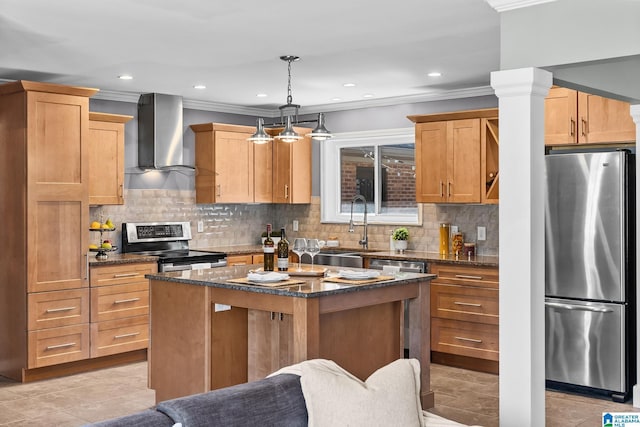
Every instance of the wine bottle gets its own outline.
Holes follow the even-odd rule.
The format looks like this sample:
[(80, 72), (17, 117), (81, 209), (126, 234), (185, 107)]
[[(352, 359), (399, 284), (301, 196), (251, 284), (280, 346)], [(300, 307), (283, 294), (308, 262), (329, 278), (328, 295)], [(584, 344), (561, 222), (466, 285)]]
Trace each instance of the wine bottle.
[(285, 232), (285, 228), (281, 228), (281, 238), (278, 243), (277, 250), (278, 251), (277, 266), (279, 271), (288, 271), (289, 255), (289, 244), (286, 239)]
[(274, 271), (274, 257), (275, 247), (273, 239), (271, 237), (271, 224), (267, 224), (267, 235), (265, 241), (263, 245), (264, 263), (264, 271)]

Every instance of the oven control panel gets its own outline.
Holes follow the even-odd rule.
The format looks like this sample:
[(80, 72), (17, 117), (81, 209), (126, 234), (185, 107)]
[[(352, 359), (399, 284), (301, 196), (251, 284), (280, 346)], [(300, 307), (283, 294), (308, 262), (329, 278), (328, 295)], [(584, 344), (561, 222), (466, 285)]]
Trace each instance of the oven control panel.
[(190, 222), (154, 222), (152, 223), (128, 223), (124, 224), (124, 229), (128, 243), (154, 242), (167, 241), (188, 240), (192, 239), (190, 226)]

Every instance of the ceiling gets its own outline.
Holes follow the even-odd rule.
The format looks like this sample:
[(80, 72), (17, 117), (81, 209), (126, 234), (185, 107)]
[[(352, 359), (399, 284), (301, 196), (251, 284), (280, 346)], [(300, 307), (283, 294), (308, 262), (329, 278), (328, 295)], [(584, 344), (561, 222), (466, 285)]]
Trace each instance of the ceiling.
[[(101, 98), (136, 100), (140, 93), (154, 92), (179, 95), (208, 109), (250, 114), (277, 115), (277, 106), (287, 103), (287, 63), (278, 58), (283, 55), (296, 55), (302, 59), (292, 64), (292, 102), (302, 105), (301, 112), (332, 111), (376, 105), (388, 105), (476, 93), (492, 93), (489, 86), (490, 72), (499, 70), (500, 54), (499, 14), (483, 0), (403, 0), (396, 2), (361, 0), (328, 0), (312, 3), (289, 0), (240, 0), (232, 1), (190, 0), (119, 0), (101, 1), (73, 0), (50, 1), (34, 0), (3, 0), (0, 19), (0, 79), (13, 80), (21, 79), (99, 88)], [(431, 71), (441, 71), (442, 77), (428, 77)], [(132, 81), (118, 79), (123, 74), (133, 75)], [(195, 84), (204, 84), (206, 89), (193, 89)]]

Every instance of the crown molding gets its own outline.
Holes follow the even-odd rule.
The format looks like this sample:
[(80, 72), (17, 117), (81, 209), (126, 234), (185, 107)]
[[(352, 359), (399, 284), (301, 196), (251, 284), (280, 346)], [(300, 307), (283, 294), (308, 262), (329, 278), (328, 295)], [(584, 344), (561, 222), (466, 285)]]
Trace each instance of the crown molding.
[[(300, 107), (299, 115), (327, 112), (341, 111), (415, 103), (484, 96), (496, 94), (490, 85), (471, 88), (450, 90), (404, 96), (365, 100)], [(257, 117), (274, 118), (280, 116), (280, 111), (276, 108), (271, 109), (251, 107), (197, 100), (183, 99), (183, 108), (253, 116)], [(91, 99), (137, 103), (141, 93), (100, 90)], [(11, 82), (16, 80), (0, 79), (0, 82)]]
[(516, 9), (539, 5), (540, 4), (557, 1), (558, 0), (485, 0), (488, 4), (498, 12), (503, 12)]

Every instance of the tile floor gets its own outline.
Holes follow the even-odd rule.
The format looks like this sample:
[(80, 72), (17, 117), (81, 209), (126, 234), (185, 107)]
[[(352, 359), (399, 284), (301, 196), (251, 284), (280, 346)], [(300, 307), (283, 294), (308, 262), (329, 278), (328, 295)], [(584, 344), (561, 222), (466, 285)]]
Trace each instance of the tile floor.
[[(78, 426), (139, 411), (154, 406), (154, 391), (147, 389), (147, 362), (142, 362), (123, 366), (55, 379), (24, 384), (20, 384), (0, 378), (0, 426)], [(436, 406), (433, 412), (459, 422), (490, 427), (498, 426), (498, 376), (439, 365), (432, 365), (432, 386), (436, 394)], [(630, 403), (619, 404), (608, 401), (555, 392), (546, 391), (546, 427), (601, 426), (601, 413), (605, 411), (627, 412), (634, 411)]]

